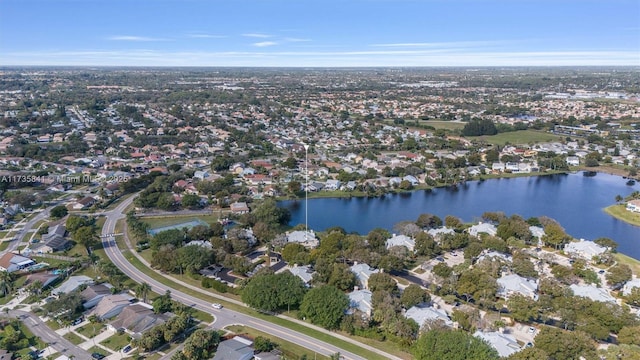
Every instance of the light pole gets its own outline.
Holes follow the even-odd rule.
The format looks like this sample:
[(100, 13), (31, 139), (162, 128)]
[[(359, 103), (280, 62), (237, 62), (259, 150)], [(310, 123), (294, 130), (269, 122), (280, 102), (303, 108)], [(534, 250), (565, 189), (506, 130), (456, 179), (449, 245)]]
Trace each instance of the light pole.
[(309, 176), (308, 169), (308, 151), (309, 145), (305, 143), (303, 143), (303, 145), (305, 149), (305, 242), (309, 241), (308, 240), (307, 238), (308, 234), (308, 174)]

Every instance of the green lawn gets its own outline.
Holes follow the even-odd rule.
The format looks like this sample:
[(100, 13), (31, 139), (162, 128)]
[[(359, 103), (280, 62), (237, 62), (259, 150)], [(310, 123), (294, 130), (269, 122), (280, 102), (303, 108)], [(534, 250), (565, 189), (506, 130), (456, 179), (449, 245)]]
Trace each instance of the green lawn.
[(0, 242), (0, 251), (3, 251), (7, 249), (10, 243), (10, 241), (2, 241), (4, 242)]
[(614, 253), (614, 257), (618, 263), (627, 265), (631, 268), (634, 275), (639, 276), (640, 276), (640, 260), (635, 259), (623, 254), (619, 253)]
[(108, 356), (110, 355), (110, 353), (104, 349), (96, 345), (97, 346), (93, 346), (86, 351), (91, 354), (92, 354), (95, 352)]
[(143, 222), (148, 224), (150, 229), (154, 229), (188, 222), (193, 221), (197, 219), (206, 223), (211, 224), (218, 222), (218, 215), (216, 214), (214, 215), (201, 215), (197, 216), (189, 215), (174, 216), (152, 217), (142, 217), (138, 219)]
[(640, 226), (640, 213), (634, 213), (626, 210), (626, 206), (619, 204), (617, 205), (613, 205), (606, 208), (604, 210), (606, 213), (618, 219), (628, 223), (635, 226)]
[(86, 341), (86, 340), (82, 338), (78, 335), (72, 332), (69, 332), (63, 336), (65, 339), (69, 341), (75, 345), (78, 345)]
[(419, 121), (420, 126), (421, 125), (425, 125), (434, 127), (435, 129), (456, 130), (464, 128), (464, 126), (467, 124), (463, 122), (458, 122), (438, 120), (428, 120), (426, 121)]
[(297, 359), (305, 355), (309, 359), (328, 359), (328, 357), (312, 352), (305, 348), (296, 344), (284, 340), (280, 338), (246, 326), (233, 325), (224, 328), (238, 335), (244, 335), (249, 338), (253, 339), (256, 337), (261, 336), (267, 338), (278, 345), (277, 346), (286, 358)]
[(75, 331), (80, 334), (88, 338), (92, 338), (101, 333), (103, 328), (104, 328), (104, 324), (97, 323), (95, 324), (91, 323), (76, 329)]
[(525, 144), (542, 142), (557, 141), (563, 137), (556, 135), (550, 133), (532, 130), (521, 130), (512, 132), (500, 133), (496, 135), (490, 136), (467, 137), (468, 139), (485, 141), (491, 144), (498, 145), (505, 145), (506, 143), (515, 144)]
[(125, 333), (121, 334), (115, 334), (101, 342), (100, 344), (116, 352), (118, 351), (130, 343), (131, 339), (129, 335)]

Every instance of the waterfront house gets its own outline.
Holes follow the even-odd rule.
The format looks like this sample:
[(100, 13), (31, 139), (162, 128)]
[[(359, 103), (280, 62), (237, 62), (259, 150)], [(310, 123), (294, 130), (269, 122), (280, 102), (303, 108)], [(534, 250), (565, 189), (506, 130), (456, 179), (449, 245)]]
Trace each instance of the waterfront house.
[(635, 199), (627, 202), (626, 206), (626, 210), (628, 211), (640, 213), (640, 199)]
[(414, 250), (415, 244), (415, 240), (405, 235), (400, 235), (392, 234), (394, 235), (390, 238), (386, 240), (386, 248), (388, 249), (395, 246), (402, 246), (406, 247), (409, 251), (413, 252)]
[(581, 239), (576, 242), (570, 242), (564, 246), (564, 251), (570, 256), (576, 258), (581, 258), (586, 260), (590, 260), (594, 257), (603, 254), (608, 249), (591, 241)]
[(633, 289), (636, 288), (640, 288), (640, 278), (633, 278), (633, 279), (626, 282), (622, 288), (622, 294), (626, 296), (630, 295)]
[(495, 225), (489, 223), (485, 223), (481, 222), (477, 224), (472, 226), (468, 229), (469, 234), (475, 236), (479, 236), (479, 234), (484, 233), (489, 235), (494, 236), (497, 234), (497, 229)]

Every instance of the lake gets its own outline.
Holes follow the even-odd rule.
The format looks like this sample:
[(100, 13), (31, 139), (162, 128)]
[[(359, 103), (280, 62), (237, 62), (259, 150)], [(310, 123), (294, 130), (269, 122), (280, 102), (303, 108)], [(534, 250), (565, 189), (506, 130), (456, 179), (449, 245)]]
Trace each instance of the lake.
[[(593, 240), (599, 237), (609, 237), (618, 243), (620, 252), (640, 260), (640, 229), (607, 215), (603, 209), (615, 202), (616, 195), (626, 196), (640, 188), (638, 184), (629, 187), (622, 177), (599, 173), (595, 176), (585, 176), (581, 173), (475, 181), (470, 181), (456, 189), (438, 188), (431, 190), (421, 190), (400, 194), (390, 194), (376, 198), (334, 198), (312, 199), (308, 201), (308, 224), (310, 229), (321, 231), (334, 226), (339, 226), (350, 232), (365, 234), (378, 227), (392, 231), (394, 225), (402, 221), (415, 221), (421, 213), (431, 213), (443, 218), (448, 215), (454, 215), (466, 222), (478, 221), (483, 213), (489, 211), (501, 211), (508, 215), (519, 214), (525, 218), (543, 216), (555, 218), (572, 237)], [(292, 216), (290, 225), (305, 224), (305, 200), (280, 201), (279, 206), (289, 208)]]

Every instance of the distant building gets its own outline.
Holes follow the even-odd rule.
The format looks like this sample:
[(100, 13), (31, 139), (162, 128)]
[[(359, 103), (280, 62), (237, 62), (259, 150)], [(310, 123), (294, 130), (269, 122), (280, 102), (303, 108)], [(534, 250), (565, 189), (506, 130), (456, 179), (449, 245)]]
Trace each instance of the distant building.
[(432, 306), (417, 305), (412, 307), (405, 312), (405, 318), (409, 318), (414, 320), (421, 328), (425, 323), (430, 322), (440, 321), (449, 327), (453, 326), (453, 323), (449, 316), (443, 310), (435, 308)]
[(291, 243), (293, 242), (298, 243), (308, 248), (314, 248), (318, 246), (319, 242), (313, 230), (307, 231), (295, 231), (291, 232), (286, 235), (287, 243)]
[(483, 223), (481, 222), (477, 224), (470, 227), (468, 231), (471, 235), (475, 236), (479, 236), (479, 234), (484, 233), (489, 235), (494, 236), (497, 234), (497, 229), (495, 225), (488, 223)]
[(538, 285), (535, 281), (527, 279), (516, 274), (509, 275), (503, 276), (497, 279), (498, 289), (497, 295), (506, 299), (507, 299), (514, 294), (519, 294), (530, 298), (537, 301), (537, 289)]
[(637, 212), (640, 213), (640, 199), (635, 199), (627, 202), (626, 206), (626, 210), (633, 212)]
[(414, 250), (415, 244), (415, 240), (405, 235), (398, 235), (394, 234), (391, 238), (386, 240), (386, 248), (388, 249), (395, 246), (402, 246), (406, 247), (409, 251), (413, 252)]
[(71, 293), (79, 288), (84, 285), (90, 285), (94, 283), (93, 279), (87, 276), (83, 275), (77, 276), (71, 276), (64, 282), (59, 286), (53, 290), (52, 290), (51, 294), (55, 296), (59, 296), (59, 295)]
[(235, 202), (230, 205), (231, 212), (235, 214), (244, 214), (249, 213), (250, 210), (246, 202)]
[(583, 297), (588, 298), (594, 301), (607, 302), (611, 303), (615, 303), (616, 299), (607, 291), (605, 289), (596, 287), (591, 285), (581, 285), (571, 284), (570, 288), (575, 296)]

